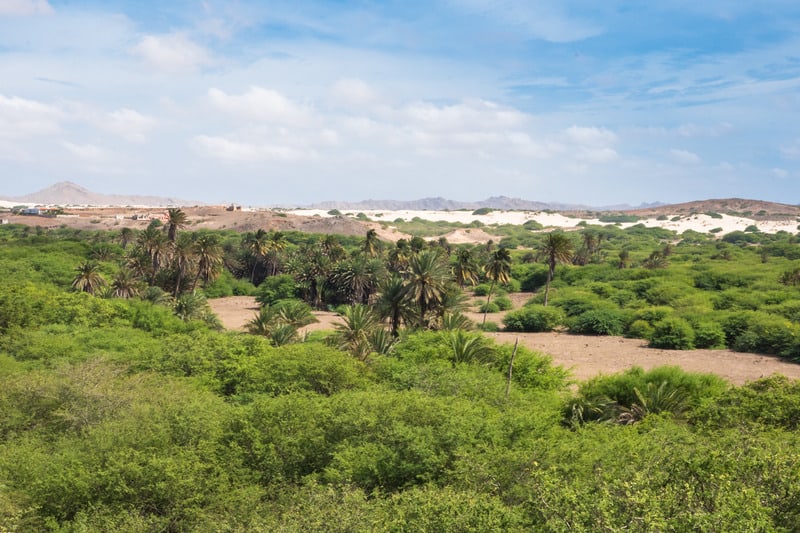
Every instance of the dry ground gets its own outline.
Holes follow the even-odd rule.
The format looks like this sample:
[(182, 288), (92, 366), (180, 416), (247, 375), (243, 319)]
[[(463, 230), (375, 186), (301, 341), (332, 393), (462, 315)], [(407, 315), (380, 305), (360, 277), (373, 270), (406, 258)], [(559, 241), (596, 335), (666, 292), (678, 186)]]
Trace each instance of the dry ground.
[[(588, 379), (599, 374), (610, 374), (636, 366), (646, 369), (667, 365), (678, 366), (688, 371), (714, 373), (737, 385), (778, 373), (794, 379), (800, 379), (800, 366), (773, 357), (757, 354), (741, 353), (728, 350), (698, 350), (686, 351), (653, 349), (647, 347), (645, 341), (618, 337), (572, 335), (565, 333), (519, 333), (500, 332), (486, 334), (500, 343), (512, 343), (519, 337), (520, 344), (530, 349), (551, 355), (555, 363), (571, 370), (574, 377), (580, 380)], [(245, 323), (255, 315), (258, 305), (252, 297), (239, 296), (209, 300), (211, 306), (227, 329), (242, 330)], [(307, 327), (307, 331), (331, 329), (338, 318), (334, 313), (318, 312), (317, 316), (320, 322)], [(532, 294), (511, 294), (515, 308), (523, 304)], [(502, 313), (488, 315), (487, 320), (501, 323)], [(482, 318), (481, 313), (467, 313), (473, 321), (479, 322)]]

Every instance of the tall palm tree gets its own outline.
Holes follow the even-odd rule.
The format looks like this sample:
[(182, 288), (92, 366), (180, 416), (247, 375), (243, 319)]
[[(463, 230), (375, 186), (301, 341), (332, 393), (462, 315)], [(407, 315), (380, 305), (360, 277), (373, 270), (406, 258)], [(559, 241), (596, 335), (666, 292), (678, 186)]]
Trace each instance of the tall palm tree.
[(194, 251), (196, 258), (196, 264), (197, 272), (193, 284), (192, 291), (196, 286), (201, 277), (205, 286), (219, 275), (223, 261), (222, 248), (215, 234), (202, 234), (195, 238), (194, 243)]
[(449, 272), (447, 267), (442, 261), (438, 250), (426, 250), (413, 255), (409, 260), (406, 276), (407, 283), (405, 293), (407, 298), (414, 303), (418, 311), (417, 326), (423, 328), (428, 326), (429, 312), (440, 303), (449, 277)]
[(491, 280), (490, 289), (487, 296), (487, 301), (482, 322), (485, 324), (489, 304), (494, 288), (497, 283), (506, 283), (510, 280), (511, 266), (511, 258), (510, 253), (507, 248), (501, 247), (490, 254), (489, 262), (485, 266), (485, 273), (487, 278)]
[(406, 288), (403, 280), (399, 275), (395, 274), (381, 282), (379, 289), (379, 294), (376, 304), (376, 310), (380, 317), (384, 319), (389, 319), (392, 337), (398, 338), (399, 334), (399, 327), (402, 321), (407, 320), (411, 315), (411, 311), (406, 298)]
[(280, 265), (280, 255), (287, 246), (288, 242), (283, 232), (277, 231), (273, 231), (269, 233), (267, 251), (265, 255), (265, 259), (270, 268), (270, 275), (274, 276), (277, 274), (279, 263)]
[(369, 229), (366, 233), (365, 239), (362, 248), (363, 253), (368, 257), (375, 257), (378, 255), (380, 248), (380, 242), (377, 233), (375, 229)]
[(332, 275), (332, 282), (350, 303), (360, 303), (365, 304), (369, 303), (370, 298), (377, 288), (379, 278), (383, 270), (383, 265), (381, 261), (376, 259), (369, 259), (363, 255), (337, 264)]
[(120, 245), (122, 246), (123, 250), (126, 249), (127, 245), (133, 240), (134, 236), (134, 232), (131, 228), (127, 227), (123, 227), (120, 231)]
[(172, 250), (172, 263), (176, 275), (175, 280), (175, 286), (173, 295), (176, 299), (180, 293), (183, 280), (192, 272), (196, 261), (195, 244), (190, 235), (186, 234), (182, 234), (178, 240), (174, 244)]
[(306, 245), (296, 251), (291, 255), (287, 264), (287, 268), (304, 292), (304, 298), (315, 308), (321, 308), (323, 289), (331, 271), (332, 265), (330, 259), (319, 246)]
[(478, 268), (473, 257), (472, 252), (469, 248), (459, 248), (456, 254), (456, 262), (453, 267), (453, 273), (455, 280), (459, 287), (463, 288), (465, 284), (475, 285), (478, 280)]
[(560, 263), (567, 263), (571, 259), (574, 247), (573, 242), (564, 233), (556, 232), (551, 232), (545, 239), (540, 251), (542, 255), (546, 258), (549, 269), (546, 284), (544, 299), (544, 306), (547, 306), (550, 285), (554, 276), (556, 265)]
[(169, 250), (169, 245), (162, 232), (154, 225), (150, 225), (140, 233), (137, 240), (137, 244), (142, 251), (149, 257), (151, 262), (150, 269), (150, 276), (151, 274), (150, 284), (155, 285), (156, 276)]
[(242, 243), (253, 259), (250, 281), (254, 284), (256, 270), (259, 264), (266, 256), (269, 250), (269, 234), (264, 230), (260, 228), (255, 232), (247, 233), (244, 237)]
[(187, 214), (179, 208), (168, 208), (166, 228), (168, 236), (168, 240), (171, 242), (175, 242), (177, 237), (177, 233), (179, 229), (183, 229), (186, 227), (188, 220)]
[(72, 283), (72, 287), (80, 291), (93, 294), (106, 285), (106, 281), (102, 276), (99, 269), (99, 264), (89, 261), (85, 261), (76, 268), (77, 274)]

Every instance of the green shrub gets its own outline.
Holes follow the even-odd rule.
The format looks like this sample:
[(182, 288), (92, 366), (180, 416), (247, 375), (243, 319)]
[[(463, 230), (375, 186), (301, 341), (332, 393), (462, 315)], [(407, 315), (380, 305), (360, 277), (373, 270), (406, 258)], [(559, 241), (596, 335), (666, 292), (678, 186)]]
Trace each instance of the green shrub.
[(492, 321), (488, 321), (484, 323), (478, 323), (476, 326), (478, 330), (485, 332), (499, 332), (499, 327), (497, 323)]
[(483, 207), (477, 209), (472, 212), (472, 215), (486, 215), (492, 212), (494, 210), (488, 207)]
[(694, 348), (695, 333), (689, 322), (682, 318), (678, 317), (668, 317), (655, 324), (653, 333), (650, 339), (649, 345), (655, 348), (685, 350), (689, 350)]
[(513, 277), (508, 280), (508, 282), (503, 284), (502, 288), (509, 293), (520, 292), (521, 288), (521, 282)]
[(564, 324), (565, 319), (565, 315), (562, 309), (556, 307), (532, 306), (526, 306), (521, 309), (509, 312), (503, 319), (506, 331), (531, 332), (541, 332), (550, 331)]
[[(483, 283), (475, 286), (473, 290), (475, 296), (484, 297), (488, 295), (491, 288), (491, 284)], [(508, 293), (501, 287), (495, 284), (492, 294), (496, 296), (504, 296)]]
[(624, 320), (621, 312), (608, 309), (589, 310), (571, 319), (568, 323), (570, 333), (578, 334), (597, 335), (610, 335), (615, 336), (622, 335), (624, 328)]
[(488, 303), (484, 302), (480, 305), (479, 312), (484, 313), (496, 313), (500, 311), (500, 308), (496, 302), (493, 301)]
[(639, 319), (633, 321), (628, 328), (626, 335), (628, 337), (649, 340), (654, 332), (654, 328), (648, 321)]
[(716, 322), (705, 321), (694, 325), (695, 339), (694, 343), (696, 348), (705, 349), (709, 349), (724, 348), (726, 337), (722, 325)]
[(506, 311), (512, 309), (513, 305), (512, 301), (506, 296), (500, 296), (491, 301), (495, 303), (500, 311)]
[(263, 305), (271, 304), (279, 300), (294, 298), (297, 294), (297, 285), (293, 277), (287, 274), (268, 277), (257, 287), (255, 292), (256, 296), (256, 301)]

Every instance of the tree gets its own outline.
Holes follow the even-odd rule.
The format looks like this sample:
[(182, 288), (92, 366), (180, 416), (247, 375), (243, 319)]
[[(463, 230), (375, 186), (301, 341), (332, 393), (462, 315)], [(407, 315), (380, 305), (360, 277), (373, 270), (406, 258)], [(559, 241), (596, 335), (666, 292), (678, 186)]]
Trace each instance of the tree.
[(402, 321), (407, 320), (411, 313), (406, 296), (406, 289), (403, 279), (398, 275), (393, 275), (380, 284), (379, 290), (379, 295), (376, 304), (376, 309), (379, 315), (383, 319), (389, 318), (391, 334), (395, 338), (399, 336), (399, 327)]
[(176, 240), (178, 230), (186, 227), (188, 220), (187, 214), (179, 208), (168, 208), (166, 228), (169, 241), (174, 243)]
[(371, 338), (375, 330), (380, 328), (379, 320), (370, 307), (359, 304), (345, 307), (342, 316), (344, 322), (334, 324), (335, 331), (329, 338), (331, 344), (348, 353), (364, 361), (373, 350)]
[(188, 234), (184, 234), (173, 244), (172, 262), (176, 277), (175, 280), (175, 286), (173, 295), (177, 298), (180, 293), (182, 282), (193, 269), (196, 261), (195, 244)]
[(255, 283), (255, 274), (259, 263), (264, 260), (270, 248), (269, 241), (269, 234), (264, 230), (260, 228), (255, 232), (251, 232), (246, 234), (243, 239), (244, 246), (252, 257), (253, 263), (250, 279), (251, 283)]
[(540, 251), (546, 259), (549, 269), (546, 284), (544, 299), (544, 305), (547, 306), (550, 285), (554, 277), (556, 265), (560, 263), (565, 263), (569, 262), (572, 256), (574, 246), (571, 240), (565, 234), (558, 232), (553, 232), (548, 234)]
[(158, 230), (157, 226), (151, 224), (139, 234), (137, 241), (138, 246), (142, 251), (150, 260), (150, 284), (155, 285), (156, 277), (166, 254), (168, 253), (169, 247), (163, 233)]
[(364, 256), (357, 256), (352, 260), (340, 263), (336, 266), (332, 275), (332, 280), (336, 287), (350, 303), (360, 303), (365, 304), (369, 303), (370, 297), (375, 291), (377, 287), (379, 275), (383, 267), (379, 260), (371, 260)]
[(269, 233), (268, 242), (268, 248), (264, 258), (270, 269), (270, 275), (274, 276), (277, 274), (279, 263), (280, 265), (280, 255), (287, 246), (287, 241), (283, 232), (277, 231), (273, 231)]
[(429, 312), (440, 303), (449, 275), (448, 269), (443, 263), (438, 250), (427, 250), (414, 255), (409, 260), (409, 265), (406, 271), (406, 287), (405, 291), (406, 297), (416, 305), (418, 311), (417, 320), (417, 327), (428, 328)]
[(196, 285), (201, 278), (205, 286), (218, 276), (223, 260), (222, 249), (217, 238), (216, 234), (201, 234), (194, 241), (194, 251), (196, 258), (197, 272), (193, 283), (192, 290)]
[(101, 276), (99, 264), (89, 261), (85, 261), (76, 268), (77, 274), (72, 283), (72, 287), (80, 291), (93, 294), (101, 288), (106, 285), (105, 279)]
[(380, 248), (380, 242), (377, 233), (375, 229), (369, 229), (366, 233), (365, 239), (362, 248), (363, 253), (368, 257), (375, 257), (379, 254)]
[(131, 228), (127, 227), (123, 227), (120, 232), (120, 245), (122, 246), (123, 250), (126, 249), (128, 244), (133, 240), (134, 236), (134, 232)]
[(112, 296), (125, 299), (134, 297), (139, 294), (140, 283), (133, 272), (127, 268), (121, 268), (115, 276), (111, 286), (112, 288)]
[(478, 268), (474, 258), (472, 252), (469, 248), (459, 248), (456, 254), (456, 262), (453, 267), (453, 273), (455, 280), (459, 287), (463, 288), (465, 284), (475, 285), (478, 280)]
[(487, 278), (491, 280), (490, 289), (488, 293), (486, 306), (484, 309), (483, 323), (485, 324), (490, 301), (494, 288), (497, 283), (506, 283), (510, 280), (511, 264), (511, 257), (508, 249), (502, 247), (491, 253), (489, 261), (485, 266), (485, 273)]

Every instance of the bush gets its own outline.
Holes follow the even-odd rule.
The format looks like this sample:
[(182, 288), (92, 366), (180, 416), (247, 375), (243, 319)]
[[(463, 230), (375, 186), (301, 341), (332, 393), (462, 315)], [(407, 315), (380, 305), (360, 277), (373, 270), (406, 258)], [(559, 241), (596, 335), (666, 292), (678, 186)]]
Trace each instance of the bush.
[(491, 302), (497, 305), (500, 311), (506, 311), (512, 309), (513, 305), (512, 301), (508, 297), (504, 296), (500, 296), (495, 299)]
[(260, 284), (256, 290), (256, 301), (263, 305), (271, 304), (279, 300), (294, 298), (296, 296), (297, 286), (293, 276), (286, 274), (268, 277)]
[[(483, 283), (475, 286), (473, 290), (475, 296), (483, 297), (488, 295), (491, 288), (490, 284)], [(499, 296), (504, 296), (508, 293), (504, 289), (496, 285), (495, 284), (492, 294)]]
[(499, 327), (497, 323), (492, 321), (488, 321), (484, 323), (478, 323), (476, 326), (478, 330), (485, 332), (499, 332)]
[(615, 336), (622, 335), (624, 329), (623, 325), (624, 321), (621, 312), (608, 309), (597, 309), (588, 311), (576, 317), (569, 321), (569, 329), (570, 333), (578, 334), (599, 335), (610, 335)]
[(482, 313), (496, 313), (500, 311), (500, 307), (498, 306), (496, 302), (491, 302), (489, 303), (483, 302), (478, 310)]
[(559, 308), (555, 307), (533, 306), (526, 306), (521, 309), (508, 313), (503, 320), (506, 331), (531, 332), (541, 332), (550, 331), (564, 324), (565, 318), (564, 312)]
[(668, 317), (655, 324), (653, 333), (650, 339), (650, 346), (656, 348), (683, 350), (689, 350), (694, 348), (695, 334), (693, 329), (689, 322), (682, 318), (678, 317)]
[(636, 338), (650, 340), (654, 330), (653, 326), (648, 321), (639, 319), (633, 322), (628, 328), (625, 336), (632, 338)]
[(502, 289), (510, 293), (516, 292), (520, 292), (521, 288), (521, 283), (518, 279), (510, 278), (508, 282), (502, 285)]
[(483, 207), (477, 209), (472, 212), (472, 215), (486, 215), (492, 212), (494, 210), (488, 207)]
[(724, 348), (726, 339), (724, 330), (721, 324), (714, 322), (700, 322), (694, 326), (695, 338), (695, 348), (708, 349)]

